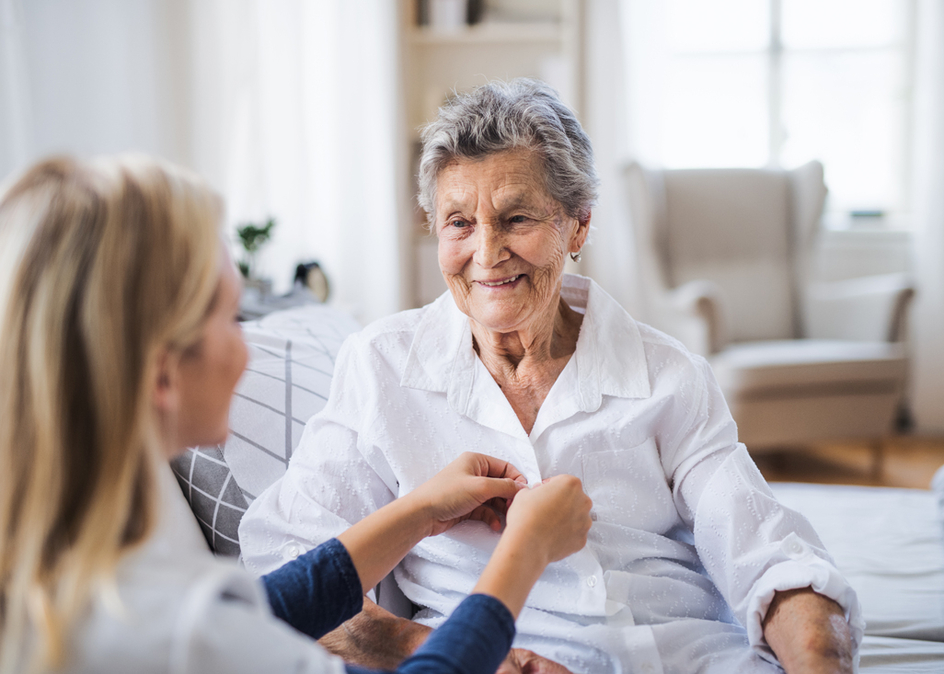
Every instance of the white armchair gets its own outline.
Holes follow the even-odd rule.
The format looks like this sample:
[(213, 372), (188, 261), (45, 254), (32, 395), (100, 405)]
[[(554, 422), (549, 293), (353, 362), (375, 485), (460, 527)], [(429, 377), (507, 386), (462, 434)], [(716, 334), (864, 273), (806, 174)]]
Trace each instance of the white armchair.
[(904, 342), (907, 309), (915, 290), (904, 275), (885, 275), (828, 283), (809, 282), (809, 260), (826, 196), (822, 165), (814, 161), (792, 171), (751, 169), (647, 170), (635, 163), (627, 167), (626, 180), (648, 319), (659, 328), (680, 339), (690, 349), (708, 357), (738, 425), (740, 437), (751, 451), (789, 447), (827, 439), (882, 438), (891, 430), (902, 399), (909, 361)]

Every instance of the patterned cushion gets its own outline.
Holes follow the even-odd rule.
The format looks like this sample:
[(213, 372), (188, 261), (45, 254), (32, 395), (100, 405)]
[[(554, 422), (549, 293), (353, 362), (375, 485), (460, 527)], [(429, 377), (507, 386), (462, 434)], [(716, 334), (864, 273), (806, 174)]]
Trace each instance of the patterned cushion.
[(171, 462), (172, 469), (210, 547), (217, 554), (227, 556), (238, 556), (240, 551), (236, 533), (240, 519), (248, 504), (223, 457), (223, 452), (220, 446), (191, 449)]
[(247, 370), (237, 387), (230, 414), (230, 436), (223, 446), (191, 449), (172, 463), (173, 470), (212, 550), (220, 555), (239, 556), (237, 531), (240, 519), (251, 501), (284, 473), (307, 420), (322, 409), (327, 399), (336, 354), (346, 336), (360, 328), (348, 314), (322, 305), (313, 304), (273, 313), (261, 319), (243, 324), (244, 336), (251, 352)]

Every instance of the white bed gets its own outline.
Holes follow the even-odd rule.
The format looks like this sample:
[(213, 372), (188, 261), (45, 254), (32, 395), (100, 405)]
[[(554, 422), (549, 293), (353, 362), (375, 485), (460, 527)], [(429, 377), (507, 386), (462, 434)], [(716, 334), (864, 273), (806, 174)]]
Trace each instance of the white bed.
[[(935, 672), (944, 674), (944, 538), (938, 493), (944, 494), (944, 471), (939, 475), (940, 492), (913, 490), (779, 483), (772, 486), (782, 501), (806, 515), (813, 522), (826, 546), (859, 593), (867, 622), (866, 640), (862, 651), (861, 670), (870, 674)], [(320, 305), (278, 312), (243, 327), (251, 351), (249, 370), (240, 384), (231, 416), (232, 435), (224, 448), (206, 448), (190, 452), (173, 464), (175, 473), (208, 542), (218, 554), (238, 555), (237, 525), (250, 500), (283, 473), (306, 420), (325, 404), (336, 352), (346, 335), (358, 327), (347, 315)]]
[(867, 625), (860, 666), (862, 672), (944, 672), (944, 526), (939, 495), (936, 491), (814, 484), (776, 483), (771, 485), (781, 502), (801, 512), (811, 521), (838, 565), (855, 588), (862, 604)]

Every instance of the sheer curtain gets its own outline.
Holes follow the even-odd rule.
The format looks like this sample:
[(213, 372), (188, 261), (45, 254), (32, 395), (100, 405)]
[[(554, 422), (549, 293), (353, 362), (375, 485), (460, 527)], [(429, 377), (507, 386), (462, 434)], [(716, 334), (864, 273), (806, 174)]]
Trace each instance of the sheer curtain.
[(23, 167), (29, 161), (31, 135), (29, 106), (28, 78), (25, 51), (22, 8), (19, 0), (0, 0), (0, 180), (16, 169)]
[(944, 5), (937, 0), (918, 0), (918, 25), (915, 129), (914, 212), (916, 227), (916, 262), (918, 291), (913, 322), (914, 365), (912, 407), (920, 431), (944, 433), (944, 312)]
[(410, 216), (398, 211), (397, 169), (402, 151), (396, 133), (400, 116), (398, 57), (397, 4), (382, 0), (209, 0), (190, 4), (192, 64), (190, 98), (192, 163), (224, 193), (232, 225), (274, 217), (278, 223), (272, 240), (259, 255), (260, 272), (273, 278), (276, 293), (288, 289), (297, 261), (318, 259), (332, 283), (333, 300), (350, 309), (364, 322), (402, 308), (400, 223)]
[(627, 108), (630, 103), (627, 84), (631, 66), (623, 26), (630, 20), (629, 5), (625, 0), (595, 0), (586, 4), (586, 35), (593, 38), (586, 41), (584, 94), (585, 112), (581, 115), (584, 126), (593, 143), (596, 166), (601, 183), (599, 201), (592, 215), (589, 245), (585, 246), (580, 272), (592, 277), (625, 308), (638, 319), (645, 320), (636, 256), (622, 182), (622, 170), (631, 155), (632, 143), (632, 128), (627, 123)]

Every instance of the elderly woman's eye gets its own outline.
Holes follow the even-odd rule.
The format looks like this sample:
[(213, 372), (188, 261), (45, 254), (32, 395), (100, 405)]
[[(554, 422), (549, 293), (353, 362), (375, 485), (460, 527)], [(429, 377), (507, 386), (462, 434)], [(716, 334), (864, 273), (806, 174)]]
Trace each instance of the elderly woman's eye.
[(526, 216), (522, 215), (515, 215), (517, 216), (512, 216), (509, 220), (510, 223), (517, 224), (523, 223), (527, 220)]
[(451, 220), (449, 223), (450, 226), (455, 227), (464, 227), (468, 224), (463, 220), (459, 220), (457, 219), (455, 220)]

